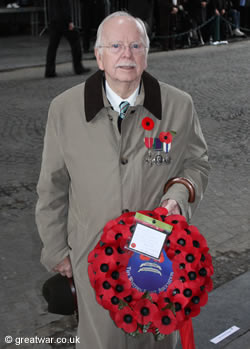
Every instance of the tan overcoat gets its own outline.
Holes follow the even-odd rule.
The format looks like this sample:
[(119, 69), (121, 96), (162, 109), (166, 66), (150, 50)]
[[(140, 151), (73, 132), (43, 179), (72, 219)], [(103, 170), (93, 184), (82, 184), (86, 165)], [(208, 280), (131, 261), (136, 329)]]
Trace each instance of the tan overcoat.
[[(122, 125), (121, 135), (117, 128), (118, 113), (112, 109), (103, 90), (103, 73), (99, 70), (85, 82), (66, 91), (53, 100), (50, 107), (45, 137), (41, 171), (38, 186), (39, 199), (36, 210), (37, 225), (44, 246), (42, 252), (42, 262), (49, 271), (70, 253), (77, 290), (80, 315), (79, 328), (80, 344), (76, 348), (87, 349), (173, 349), (177, 338), (175, 333), (162, 342), (154, 342), (153, 335), (146, 335), (139, 339), (131, 338), (115, 326), (108, 313), (97, 304), (93, 290), (90, 285), (87, 272), (87, 257), (98, 241), (103, 227), (110, 220), (120, 215), (124, 209), (132, 211), (154, 209), (165, 198), (175, 199), (179, 204), (183, 213), (189, 220), (200, 200), (206, 187), (209, 168), (208, 162), (207, 149), (191, 97), (187, 94), (164, 83), (159, 82), (148, 73), (143, 73), (140, 93), (137, 98), (135, 106), (129, 107)], [(151, 166), (146, 163), (147, 148), (144, 143), (144, 137), (159, 137), (159, 132), (175, 131), (169, 154), (172, 162), (159, 165), (155, 163)], [(171, 178), (176, 176), (186, 177), (193, 182), (196, 193), (196, 200), (193, 204), (188, 204), (188, 191), (183, 184), (174, 184), (163, 197), (164, 184)], [(149, 116), (155, 123), (152, 131), (145, 130), (142, 126), (142, 120)]]

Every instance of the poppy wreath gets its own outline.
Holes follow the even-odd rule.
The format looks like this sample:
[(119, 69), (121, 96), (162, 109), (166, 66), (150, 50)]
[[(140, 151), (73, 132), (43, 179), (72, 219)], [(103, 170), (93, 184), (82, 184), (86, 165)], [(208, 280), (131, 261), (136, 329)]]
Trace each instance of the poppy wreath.
[[(105, 226), (100, 240), (88, 256), (88, 272), (91, 285), (95, 291), (97, 301), (104, 309), (108, 310), (112, 319), (118, 328), (135, 337), (140, 334), (150, 332), (154, 335), (156, 340), (160, 340), (175, 330), (179, 330), (194, 317), (200, 313), (200, 308), (208, 302), (208, 293), (212, 290), (213, 286), (211, 277), (213, 273), (212, 259), (205, 239), (196, 227), (187, 223), (185, 217), (178, 215), (167, 216), (168, 211), (164, 208), (160, 207), (152, 211), (138, 211), (139, 213), (168, 224), (172, 226), (172, 230), (167, 237), (164, 244), (163, 251), (172, 263), (172, 279), (167, 288), (160, 292), (153, 292), (149, 290), (140, 291), (133, 284), (127, 273), (128, 262), (135, 253), (126, 248), (134, 232), (136, 223), (135, 216), (136, 212), (127, 212), (115, 219), (108, 222)], [(146, 256), (141, 257), (146, 260)]]

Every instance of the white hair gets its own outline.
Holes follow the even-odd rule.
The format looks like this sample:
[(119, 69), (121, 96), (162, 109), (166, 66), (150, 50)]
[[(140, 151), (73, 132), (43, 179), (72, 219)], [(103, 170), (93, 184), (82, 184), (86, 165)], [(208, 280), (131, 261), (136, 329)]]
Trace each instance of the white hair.
[(97, 31), (97, 36), (95, 44), (95, 49), (98, 49), (101, 54), (102, 39), (103, 29), (104, 23), (114, 17), (126, 17), (134, 20), (142, 33), (143, 37), (143, 39), (146, 49), (146, 53), (148, 53), (150, 42), (147, 32), (146, 27), (143, 21), (139, 18), (137, 18), (124, 11), (118, 11), (111, 14), (105, 18), (104, 19), (100, 24)]

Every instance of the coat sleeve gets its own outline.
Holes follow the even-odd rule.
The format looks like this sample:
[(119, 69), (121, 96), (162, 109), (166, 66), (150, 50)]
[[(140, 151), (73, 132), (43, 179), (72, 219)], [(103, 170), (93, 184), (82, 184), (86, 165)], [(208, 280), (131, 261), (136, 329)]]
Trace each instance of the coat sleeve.
[(36, 210), (36, 221), (38, 229), (43, 245), (41, 260), (42, 264), (50, 271), (69, 254), (69, 248), (67, 242), (67, 229), (68, 205), (69, 175), (65, 164), (62, 150), (60, 146), (57, 127), (55, 122), (56, 112), (52, 101), (49, 112), (44, 141), (41, 170), (37, 187), (38, 199)]
[(183, 177), (189, 179), (192, 183), (195, 189), (195, 200), (192, 204), (188, 202), (189, 194), (188, 189), (182, 184), (177, 183), (171, 186), (162, 198), (161, 202), (167, 199), (172, 199), (176, 200), (180, 207), (183, 215), (189, 220), (203, 197), (204, 192), (207, 186), (210, 167), (208, 160), (208, 155), (207, 146), (201, 129), (199, 120), (191, 99), (191, 107), (192, 113), (191, 122), (191, 126), (188, 130), (185, 147), (184, 160), (179, 172), (174, 177)]

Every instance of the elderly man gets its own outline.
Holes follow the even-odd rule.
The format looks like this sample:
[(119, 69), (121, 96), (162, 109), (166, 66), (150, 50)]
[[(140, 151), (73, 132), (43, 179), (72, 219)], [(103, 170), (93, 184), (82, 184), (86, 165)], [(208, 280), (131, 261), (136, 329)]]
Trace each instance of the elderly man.
[[(148, 334), (135, 339), (127, 335), (115, 326), (108, 313), (97, 303), (88, 278), (88, 254), (93, 249), (100, 237), (100, 233), (106, 222), (118, 216), (125, 211), (150, 210), (160, 205), (166, 206), (170, 214), (182, 213), (189, 219), (203, 195), (206, 186), (209, 168), (206, 146), (192, 101), (189, 95), (159, 81), (146, 72), (149, 42), (145, 28), (141, 21), (121, 11), (112, 14), (103, 21), (98, 30), (95, 52), (99, 70), (84, 83), (74, 87), (55, 98), (50, 107), (46, 131), (41, 172), (38, 187), (39, 199), (36, 212), (38, 229), (44, 245), (42, 253), (42, 263), (49, 269), (70, 277), (73, 273), (77, 289), (79, 313), (79, 324), (78, 333), (81, 343), (78, 348), (85, 349), (132, 349), (175, 348), (178, 334), (174, 333), (161, 342), (155, 342), (153, 336)], [(174, 177), (182, 177), (169, 182)]]

